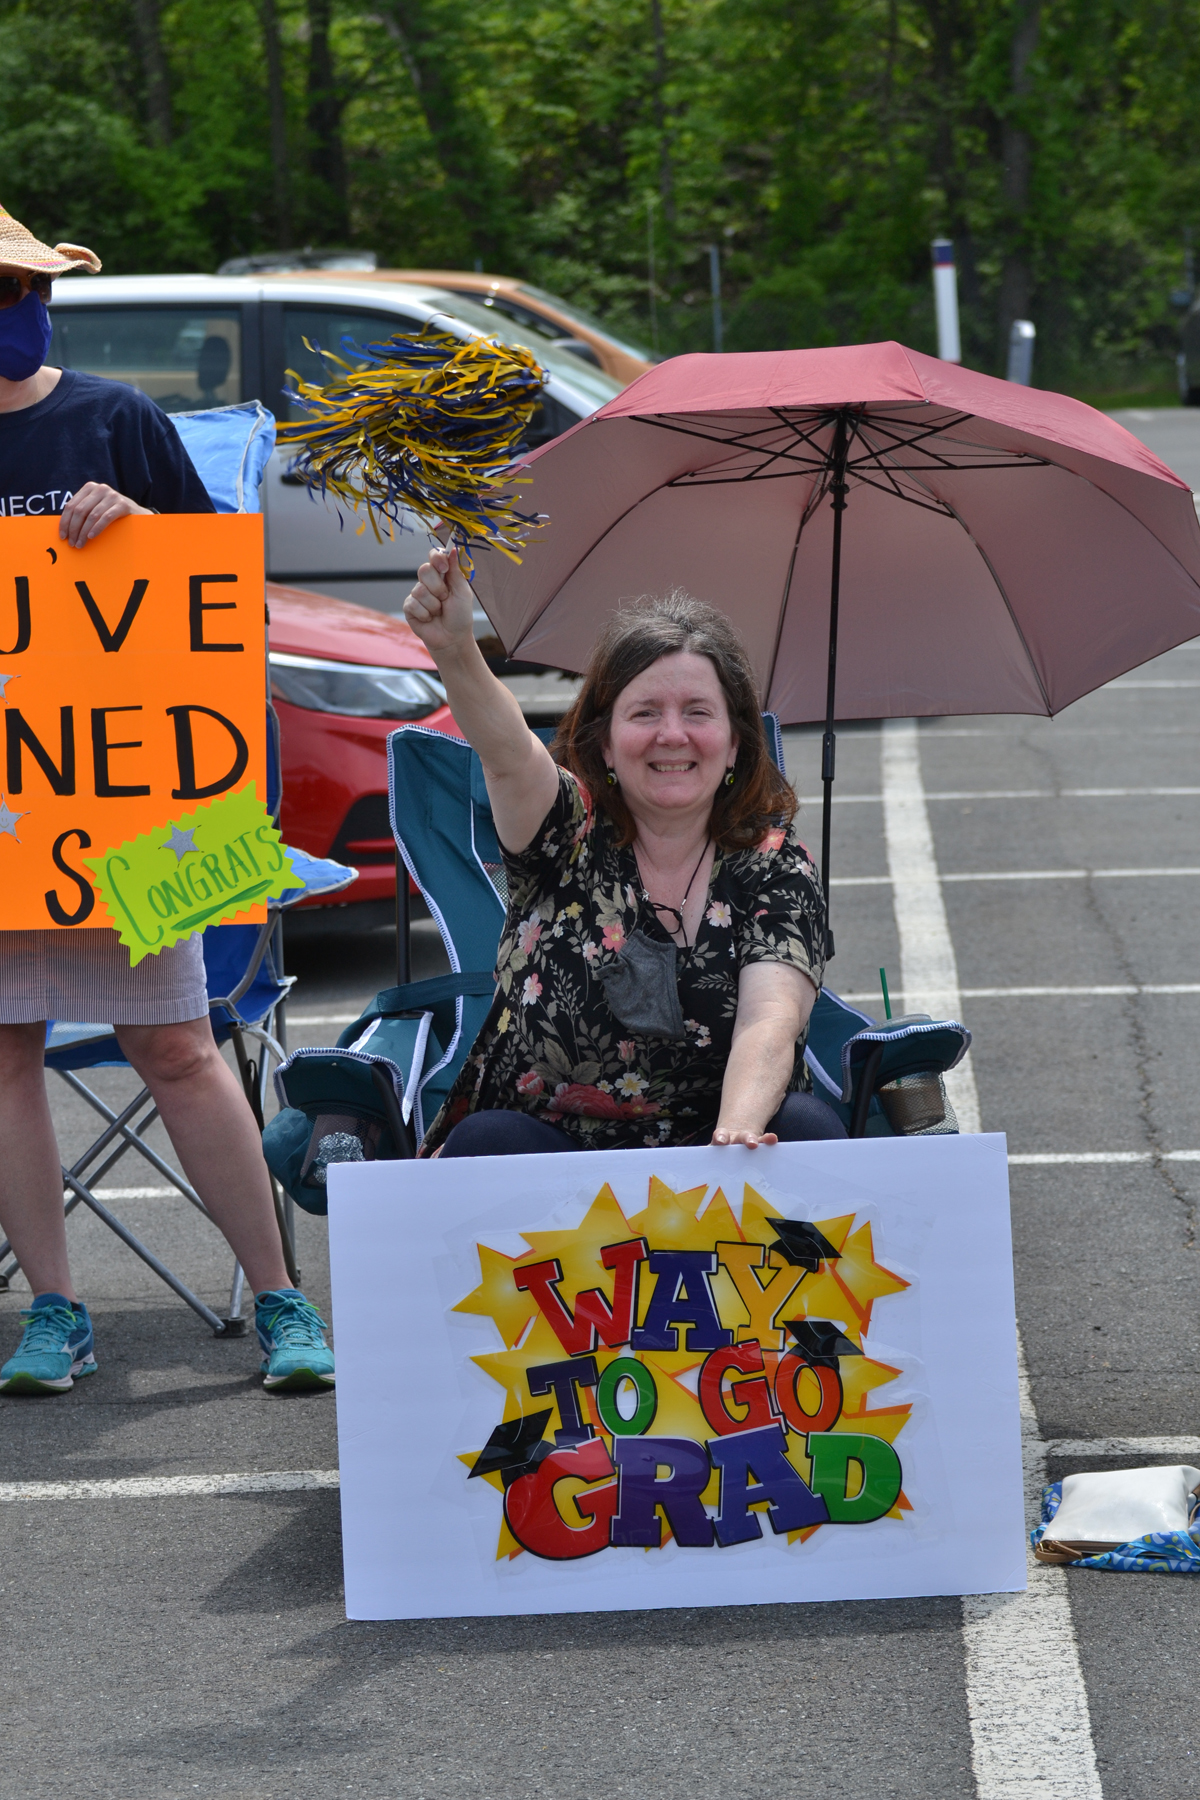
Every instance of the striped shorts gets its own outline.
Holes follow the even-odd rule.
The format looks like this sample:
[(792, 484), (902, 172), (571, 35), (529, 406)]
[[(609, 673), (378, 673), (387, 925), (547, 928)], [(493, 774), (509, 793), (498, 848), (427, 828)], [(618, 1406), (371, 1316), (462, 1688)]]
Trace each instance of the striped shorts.
[(52, 1021), (142, 1025), (174, 1023), (205, 1017), (208, 1009), (201, 935), (197, 934), (178, 945), (147, 956), (131, 969), (128, 949), (111, 928), (54, 931), (0, 931), (0, 1024)]

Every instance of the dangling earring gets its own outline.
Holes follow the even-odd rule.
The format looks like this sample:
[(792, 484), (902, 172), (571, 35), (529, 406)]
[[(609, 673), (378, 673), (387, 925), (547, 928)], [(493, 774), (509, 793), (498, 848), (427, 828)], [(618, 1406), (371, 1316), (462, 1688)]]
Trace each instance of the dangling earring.
[(607, 771), (606, 778), (607, 784), (613, 788), (617, 787), (618, 781), (614, 769), (610, 767)]
[(727, 771), (724, 785), (728, 788), (732, 788), (735, 782), (735, 775), (734, 768), (730, 767)]

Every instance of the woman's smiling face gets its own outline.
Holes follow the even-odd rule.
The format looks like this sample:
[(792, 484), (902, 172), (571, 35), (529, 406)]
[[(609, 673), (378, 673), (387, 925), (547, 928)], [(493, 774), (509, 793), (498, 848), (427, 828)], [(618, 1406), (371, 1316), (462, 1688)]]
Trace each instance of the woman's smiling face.
[(735, 756), (737, 745), (724, 692), (714, 666), (709, 657), (684, 650), (660, 658), (619, 692), (603, 752), (619, 783), (624, 800), (634, 814), (708, 809)]

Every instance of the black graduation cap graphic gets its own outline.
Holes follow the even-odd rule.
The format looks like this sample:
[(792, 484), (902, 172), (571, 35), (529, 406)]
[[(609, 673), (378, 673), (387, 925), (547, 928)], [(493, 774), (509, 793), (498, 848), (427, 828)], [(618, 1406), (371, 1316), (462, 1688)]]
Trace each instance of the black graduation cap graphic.
[(860, 1356), (864, 1353), (832, 1321), (811, 1319), (799, 1319), (784, 1322), (795, 1341), (796, 1347), (810, 1364), (835, 1367), (840, 1356)]
[(550, 1418), (552, 1409), (548, 1409), (501, 1423), (494, 1431), (470, 1470), (468, 1478), (500, 1472), (505, 1489), (520, 1476), (533, 1470), (554, 1446), (542, 1437)]
[(778, 1251), (789, 1264), (802, 1267), (815, 1274), (822, 1260), (833, 1261), (840, 1257), (840, 1251), (810, 1222), (771, 1218), (765, 1221), (775, 1233), (778, 1240), (771, 1248)]

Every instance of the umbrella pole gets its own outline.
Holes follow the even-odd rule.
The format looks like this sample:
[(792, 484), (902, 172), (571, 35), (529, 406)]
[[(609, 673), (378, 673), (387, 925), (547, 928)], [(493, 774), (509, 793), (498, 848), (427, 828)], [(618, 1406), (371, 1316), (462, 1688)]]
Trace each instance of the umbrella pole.
[(822, 876), (826, 907), (826, 958), (832, 958), (835, 953), (834, 938), (830, 923), (830, 867), (832, 791), (835, 774), (835, 717), (842, 518), (846, 505), (846, 466), (848, 451), (848, 437), (846, 413), (838, 411), (832, 454), (832, 480), (833, 534), (830, 603), (826, 712), (822, 751), (823, 811), (822, 822)]

